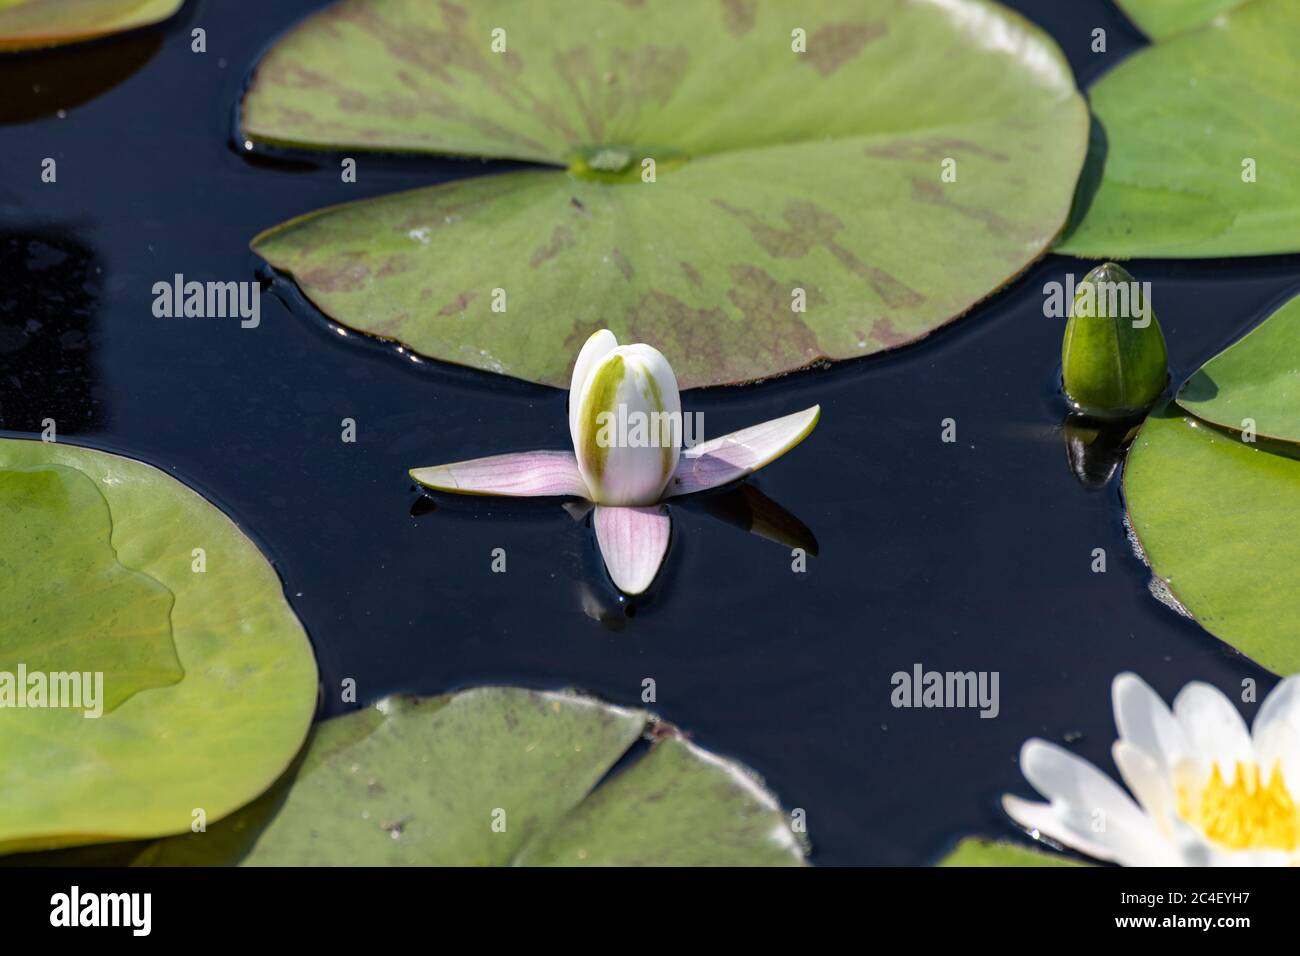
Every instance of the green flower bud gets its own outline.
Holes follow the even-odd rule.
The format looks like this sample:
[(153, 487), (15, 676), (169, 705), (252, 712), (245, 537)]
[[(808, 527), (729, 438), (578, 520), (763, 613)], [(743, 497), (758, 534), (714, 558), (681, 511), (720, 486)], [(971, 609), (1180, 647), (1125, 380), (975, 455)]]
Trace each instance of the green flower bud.
[(1096, 418), (1121, 418), (1143, 412), (1161, 395), (1168, 381), (1168, 358), (1163, 334), (1148, 300), (1147, 291), (1125, 269), (1114, 263), (1106, 263), (1090, 271), (1078, 286), (1062, 345), (1062, 373), (1066, 396), (1077, 411)]

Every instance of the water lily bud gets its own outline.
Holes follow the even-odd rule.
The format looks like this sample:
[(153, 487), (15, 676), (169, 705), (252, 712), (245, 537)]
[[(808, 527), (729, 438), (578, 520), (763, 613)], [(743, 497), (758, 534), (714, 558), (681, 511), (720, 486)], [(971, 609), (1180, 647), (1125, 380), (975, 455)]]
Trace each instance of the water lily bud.
[(570, 397), (570, 425), (578, 467), (593, 500), (602, 505), (641, 506), (657, 503), (678, 463), (682, 436), (679, 392), (674, 373), (662, 353), (645, 344), (618, 346), (613, 334), (603, 329), (588, 340), (575, 366)]
[(1098, 418), (1117, 418), (1142, 412), (1159, 397), (1168, 381), (1167, 353), (1163, 334), (1149, 302), (1146, 289), (1118, 264), (1106, 263), (1088, 272), (1077, 289), (1062, 348), (1062, 372), (1066, 395), (1077, 411)]

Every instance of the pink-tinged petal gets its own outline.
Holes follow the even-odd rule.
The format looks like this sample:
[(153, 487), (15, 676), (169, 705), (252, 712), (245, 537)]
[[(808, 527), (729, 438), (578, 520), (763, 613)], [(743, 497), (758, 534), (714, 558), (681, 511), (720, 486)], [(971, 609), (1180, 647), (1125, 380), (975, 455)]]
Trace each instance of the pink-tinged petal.
[(649, 507), (599, 506), (595, 507), (594, 522), (597, 540), (603, 559), (612, 579), (621, 592), (633, 596), (644, 592), (654, 580), (667, 551), (670, 536), (671, 522), (667, 508), (661, 505)]
[(587, 497), (588, 491), (579, 471), (574, 453), (567, 451), (533, 451), (500, 455), (443, 465), (412, 469), (409, 474), (416, 482), (431, 489), (462, 494), (529, 497), (540, 496), (568, 496)]
[(792, 449), (811, 433), (819, 420), (820, 406), (814, 407), (716, 438), (682, 451), (678, 465), (664, 492), (664, 498), (694, 493), (723, 485), (756, 471)]

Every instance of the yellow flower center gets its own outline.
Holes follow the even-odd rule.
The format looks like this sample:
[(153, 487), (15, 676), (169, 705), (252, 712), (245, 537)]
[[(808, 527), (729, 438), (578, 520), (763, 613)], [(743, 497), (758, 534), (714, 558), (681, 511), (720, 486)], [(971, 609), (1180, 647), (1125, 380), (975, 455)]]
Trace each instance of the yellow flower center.
[(1284, 781), (1279, 764), (1275, 764), (1266, 785), (1262, 784), (1260, 767), (1253, 763), (1247, 764), (1238, 761), (1232, 783), (1226, 783), (1216, 763), (1207, 783), (1197, 792), (1191, 787), (1179, 787), (1179, 813), (1186, 820), (1199, 828), (1209, 840), (1231, 849), (1275, 849), (1294, 852), (1300, 845), (1300, 812)]

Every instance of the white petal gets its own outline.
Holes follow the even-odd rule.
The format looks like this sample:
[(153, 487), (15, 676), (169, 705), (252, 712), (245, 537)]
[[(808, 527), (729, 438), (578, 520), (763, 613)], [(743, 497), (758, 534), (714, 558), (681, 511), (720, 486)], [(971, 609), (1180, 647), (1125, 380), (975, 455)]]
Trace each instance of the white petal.
[(1177, 814), (1176, 794), (1171, 779), (1151, 756), (1126, 740), (1118, 740), (1112, 746), (1112, 755), (1124, 781), (1157, 827), (1172, 837), (1170, 820)]
[(1087, 761), (1057, 745), (1037, 738), (1028, 740), (1023, 746), (1020, 757), (1020, 765), (1025, 778), (1043, 795), (1053, 800), (1059, 800), (1081, 808), (1134, 817), (1141, 817), (1141, 811), (1129, 796), (1118, 784)]
[(1249, 732), (1239, 712), (1217, 688), (1202, 682), (1193, 682), (1186, 685), (1175, 698), (1173, 712), (1190, 744), (1203, 759), (1217, 763), (1228, 780), (1239, 762), (1250, 764), (1254, 759), (1254, 752)]
[(635, 596), (645, 591), (653, 581), (662, 563), (669, 544), (671, 525), (667, 507), (661, 505), (650, 507), (611, 507), (598, 505), (595, 510), (594, 523), (598, 545), (607, 568), (616, 586), (626, 594)]
[(1163, 701), (1147, 684), (1134, 674), (1126, 672), (1115, 677), (1112, 686), (1112, 699), (1115, 720), (1120, 736), (1150, 756), (1168, 775), (1182, 761), (1194, 756), (1182, 728)]
[(1216, 851), (1208, 865), (1235, 867), (1290, 867), (1296, 865), (1296, 855), (1287, 851), (1272, 849), (1255, 849), (1236, 851)]
[(665, 496), (675, 496), (689, 494), (723, 485), (756, 471), (792, 449), (811, 433), (819, 419), (820, 405), (715, 438), (685, 450)]
[(1174, 843), (1179, 861), (1177, 865), (1189, 867), (1206, 867), (1226, 865), (1227, 857), (1224, 852), (1210, 843), (1200, 831), (1180, 817), (1172, 820), (1174, 832)]
[(1073, 812), (1072, 808), (1062, 803), (1037, 803), (1006, 794), (1002, 800), (1003, 808), (1014, 821), (1037, 838), (1042, 837), (1100, 861), (1117, 863), (1126, 866), (1174, 866), (1182, 863), (1174, 847), (1154, 832), (1134, 838), (1116, 839), (1112, 833), (1093, 831), (1091, 821)]
[(1287, 721), (1275, 719), (1264, 722), (1257, 718), (1253, 743), (1262, 774), (1266, 781), (1274, 767), (1280, 765), (1285, 785), (1294, 798), (1300, 799), (1300, 731)]
[(1253, 745), (1263, 773), (1267, 776), (1275, 765), (1280, 763), (1287, 788), (1295, 797), (1300, 798), (1300, 675), (1287, 677), (1277, 685), (1260, 706), (1253, 727)]
[(1005, 812), (1018, 824), (1037, 838), (1041, 836), (1098, 860), (1109, 862), (1116, 862), (1113, 849), (1098, 842), (1087, 834), (1086, 830), (1081, 830), (1063, 819), (1062, 807), (1052, 804), (1033, 802), (1011, 795), (1003, 795), (1002, 802)]
[(1260, 707), (1254, 723), (1255, 734), (1263, 733), (1271, 724), (1280, 723), (1288, 725), (1300, 735), (1300, 674), (1283, 679), (1265, 699)]
[(601, 329), (591, 335), (581, 349), (574, 366), (569, 397), (569, 418), (571, 437), (576, 447), (577, 439), (576, 421), (579, 401), (586, 381), (596, 364), (618, 345), (617, 339), (609, 329)]
[(1174, 858), (1172, 847), (1161, 835), (1153, 823), (1118, 785), (1092, 765), (1060, 747), (1042, 740), (1030, 739), (1022, 749), (1020, 762), (1025, 777), (1038, 791), (1051, 800), (1050, 814), (1040, 810), (1030, 814), (1025, 809), (1034, 805), (1006, 797), (1004, 803), (1022, 825), (1030, 818), (1041, 832), (1100, 859), (1131, 865), (1150, 865), (1172, 862)]

